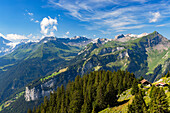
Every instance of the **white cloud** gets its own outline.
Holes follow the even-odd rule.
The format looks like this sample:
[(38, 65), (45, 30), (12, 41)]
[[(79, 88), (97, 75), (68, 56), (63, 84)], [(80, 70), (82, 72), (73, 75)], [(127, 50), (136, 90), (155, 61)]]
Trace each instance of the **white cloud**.
[(169, 26), (170, 24), (170, 23), (165, 23), (167, 24), (162, 24), (156, 25), (156, 27), (160, 27)]
[(152, 13), (151, 11), (151, 15), (154, 17), (149, 20), (150, 23), (155, 22), (159, 21), (158, 20), (161, 16), (162, 15), (158, 12), (156, 12)]
[[(37, 23), (39, 23), (39, 21), (35, 19), (34, 14), (30, 12), (27, 10), (26, 10), (28, 17), (30, 20), (31, 21)], [(24, 14), (25, 16), (27, 15), (25, 14)]]
[(38, 19), (37, 21), (36, 19), (35, 23), (39, 23)]
[(55, 26), (53, 26), (53, 29), (57, 31), (57, 27)]
[(13, 41), (16, 41), (24, 39), (29, 39), (27, 37), (23, 35), (13, 34), (7, 34), (6, 39)]
[(34, 35), (30, 34), (26, 37), (32, 37)]
[(33, 17), (32, 19), (31, 17), (30, 21), (34, 21)]
[(157, 27), (162, 27), (167, 25), (165, 24), (161, 24), (159, 25), (155, 26)]
[(71, 33), (68, 31), (67, 30), (66, 35), (69, 35)]
[(47, 17), (42, 18), (44, 19), (40, 22), (41, 29), (41, 33), (46, 36), (47, 35), (49, 35), (49, 33), (52, 34), (49, 32), (53, 32), (54, 30), (57, 31), (57, 27), (55, 25), (59, 24), (57, 23), (57, 19), (56, 18), (52, 19), (49, 15), (47, 19)]
[(28, 12), (28, 15), (33, 16), (33, 13)]
[(148, 1), (149, 0), (133, 0), (131, 1), (137, 2), (144, 3)]
[[(81, 21), (85, 21), (89, 23), (89, 27), (88, 25), (82, 25), (84, 26), (89, 30), (98, 30), (104, 33), (110, 33), (112, 29), (112, 31), (124, 31), (128, 29), (138, 29), (146, 26), (153, 22), (157, 22), (161, 16), (161, 19), (169, 17), (170, 13), (170, 6), (168, 1), (164, 1), (162, 0), (158, 2), (147, 2), (150, 0), (98, 0), (57, 0), (59, 1), (53, 0), (49, 0), (49, 5), (50, 5), (55, 8), (61, 8), (69, 12), (66, 14), (68, 14), (75, 18), (79, 19)], [(148, 13), (150, 12), (156, 12), (154, 13)], [(148, 19), (149, 21), (151, 23), (148, 23)], [(122, 28), (124, 29), (119, 29)]]
[(50, 36), (54, 36), (54, 32), (51, 31), (50, 34)]

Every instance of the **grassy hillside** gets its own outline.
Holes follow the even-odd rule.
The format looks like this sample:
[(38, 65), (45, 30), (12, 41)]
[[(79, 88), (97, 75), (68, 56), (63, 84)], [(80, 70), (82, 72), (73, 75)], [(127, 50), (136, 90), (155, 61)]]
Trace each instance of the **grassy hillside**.
[[(131, 104), (134, 97), (134, 96), (131, 95), (131, 89), (127, 89), (129, 90), (124, 91), (120, 96), (118, 100), (119, 103), (120, 101), (120, 105), (115, 107), (110, 107), (103, 110), (98, 113), (107, 113), (105, 112), (110, 113), (118, 113), (122, 112), (123, 113), (127, 113), (128, 109), (128, 105)], [(151, 90), (151, 86), (149, 89), (147, 86), (147, 89), (142, 89), (144, 90), (146, 95), (145, 94), (144, 99), (147, 105), (148, 105), (149, 101), (150, 103), (150, 99), (149, 95)], [(170, 85), (170, 77), (166, 78), (168, 77), (163, 77), (158, 81), (155, 82), (151, 85), (155, 85), (160, 82), (166, 83)], [(165, 92), (165, 93), (167, 96), (167, 98), (169, 105), (170, 106), (170, 92), (168, 87), (167, 86), (163, 88)], [(137, 85), (140, 87), (141, 85), (142, 84)], [(146, 88), (145, 86), (144, 88)], [(170, 111), (170, 107), (169, 108)]]

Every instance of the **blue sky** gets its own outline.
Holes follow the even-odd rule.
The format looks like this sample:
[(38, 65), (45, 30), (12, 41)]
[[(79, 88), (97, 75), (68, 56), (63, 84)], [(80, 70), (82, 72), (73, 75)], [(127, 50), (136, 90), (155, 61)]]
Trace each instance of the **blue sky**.
[(6, 38), (14, 41), (27, 38), (35, 40), (43, 37), (44, 36), (69, 37), (77, 36), (85, 36), (89, 38), (98, 38), (96, 37), (105, 38), (114, 38), (115, 35), (120, 34), (128, 34), (126, 33), (140, 34), (144, 32), (150, 33), (154, 31), (157, 31), (170, 40), (170, 0), (0, 0), (0, 35)]

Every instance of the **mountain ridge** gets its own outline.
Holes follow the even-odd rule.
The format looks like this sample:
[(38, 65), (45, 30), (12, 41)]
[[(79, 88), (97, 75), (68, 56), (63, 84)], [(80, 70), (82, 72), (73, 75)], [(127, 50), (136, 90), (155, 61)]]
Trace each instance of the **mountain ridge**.
[[(44, 84), (48, 84), (48, 81), (56, 81), (54, 82), (49, 82), (49, 84), (56, 84), (52, 87), (56, 87), (54, 89), (62, 84), (66, 84), (70, 80), (74, 80), (74, 76), (90, 73), (91, 71), (104, 70), (116, 71), (119, 69), (123, 70), (127, 70), (134, 73), (138, 77), (143, 76), (150, 81), (154, 81), (160, 78), (162, 74), (166, 73), (169, 69), (169, 49), (170, 41), (157, 32), (153, 32), (145, 36), (124, 42), (106, 39), (102, 39), (88, 40), (88, 44), (85, 44), (84, 48), (78, 48), (75, 46), (70, 44), (70, 42), (75, 42), (75, 39), (71, 39), (55, 38), (53, 36), (53, 39), (48, 41), (44, 40), (35, 44), (39, 44), (33, 52), (28, 53), (27, 57), (22, 58), (21, 62), (16, 69), (14, 65), (14, 67), (11, 68), (11, 74), (5, 74), (7, 75), (16, 74), (12, 72), (14, 72), (17, 68), (20, 69), (20, 67), (24, 67), (23, 63), (25, 62), (25, 67), (31, 64), (35, 64), (36, 63), (41, 71), (42, 72), (46, 70), (47, 74), (40, 73), (41, 76), (36, 76), (38, 77), (36, 80), (30, 79), (29, 90), (35, 87), (36, 88)], [(11, 88), (15, 83), (17, 87), (17, 82), (11, 81), (11, 85), (3, 91), (6, 91), (3, 95), (8, 92), (11, 92)], [(24, 72), (32, 72), (29, 70), (23, 71), (23, 75), (25, 74), (29, 78), (31, 74)], [(40, 66), (45, 64), (44, 60), (48, 60), (47, 66), (42, 67)], [(73, 51), (76, 54), (69, 57), (69, 51), (71, 55)], [(65, 69), (66, 68), (68, 69), (60, 73), (59, 73), (61, 69)], [(33, 42), (26, 45), (29, 47), (33, 44)], [(58, 63), (57, 62), (63, 60), (61, 59), (66, 59), (62, 62)], [(160, 45), (164, 48), (155, 47)], [(51, 89), (49, 85), (46, 89)], [(21, 49), (26, 46), (21, 46), (20, 49)], [(65, 41), (70, 41), (67, 43), (63, 42)], [(76, 42), (79, 46), (79, 41)], [(152, 62), (156, 59), (157, 62)], [(32, 91), (37, 92), (37, 89)], [(153, 61), (149, 63), (150, 59)], [(22, 75), (19, 77), (23, 79)], [(28, 82), (24, 84), (25, 87)], [(48, 95), (50, 91), (47, 90)], [(55, 66), (58, 68), (54, 69), (54, 67)], [(157, 50), (159, 52), (153, 52)], [(66, 53), (63, 54), (64, 50)], [(83, 43), (86, 39), (82, 41)], [(27, 47), (25, 50), (27, 51)], [(12, 54), (16, 52), (14, 51)], [(55, 58), (57, 55), (57, 59)], [(21, 70), (25, 70), (24, 68)], [(159, 58), (156, 57), (159, 56)], [(2, 72), (5, 73), (7, 72)]]

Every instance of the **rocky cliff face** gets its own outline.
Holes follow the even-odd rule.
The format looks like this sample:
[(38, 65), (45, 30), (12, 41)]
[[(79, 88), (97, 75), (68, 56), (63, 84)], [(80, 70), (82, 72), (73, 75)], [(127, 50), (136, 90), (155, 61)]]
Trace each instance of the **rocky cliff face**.
[(43, 83), (43, 84), (36, 86), (32, 88), (26, 87), (25, 92), (25, 100), (28, 101), (32, 101), (36, 100), (41, 97), (48, 96), (50, 93), (51, 92), (56, 89), (55, 85), (56, 85), (55, 79), (52, 79), (48, 81)]
[(102, 55), (107, 53), (111, 53), (125, 49), (124, 47), (119, 47), (113, 48), (109, 47), (107, 48), (103, 48), (99, 53), (99, 55)]

